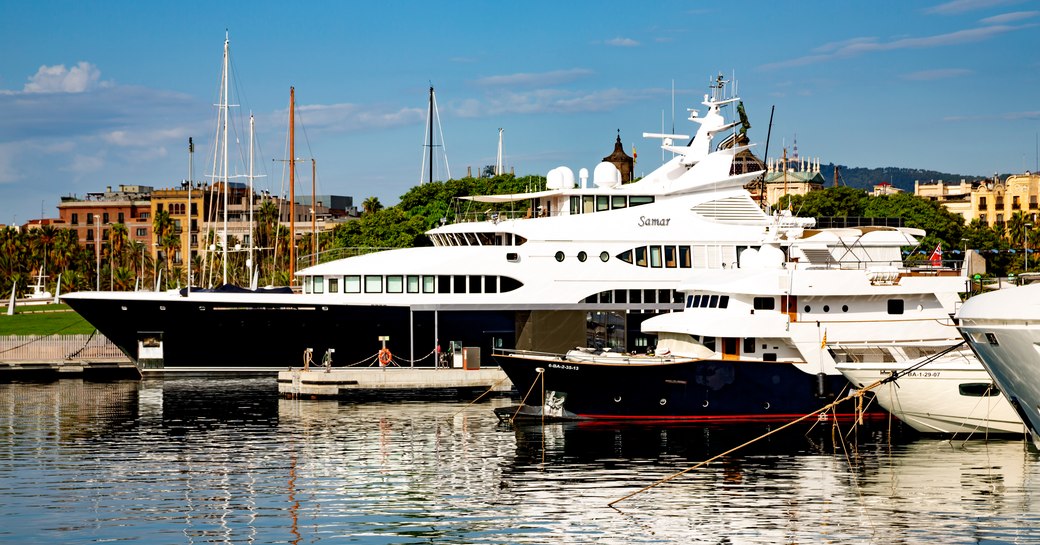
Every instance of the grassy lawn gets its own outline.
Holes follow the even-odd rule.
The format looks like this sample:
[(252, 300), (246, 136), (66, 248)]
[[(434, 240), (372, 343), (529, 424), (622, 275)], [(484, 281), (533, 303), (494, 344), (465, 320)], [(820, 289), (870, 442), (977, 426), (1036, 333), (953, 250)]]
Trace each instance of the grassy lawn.
[(6, 313), (6, 304), (0, 312), (0, 335), (43, 335), (59, 333), (64, 334), (91, 334), (95, 328), (64, 304), (50, 305), (16, 306), (15, 315), (9, 317)]

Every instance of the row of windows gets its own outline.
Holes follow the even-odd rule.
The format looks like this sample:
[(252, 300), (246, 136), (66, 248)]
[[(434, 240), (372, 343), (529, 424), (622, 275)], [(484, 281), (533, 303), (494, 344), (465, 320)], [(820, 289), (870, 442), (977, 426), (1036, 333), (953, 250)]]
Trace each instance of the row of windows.
[(574, 215), (585, 213), (599, 212), (643, 205), (654, 203), (655, 196), (623, 195), (588, 195), (584, 196), (570, 196), (570, 213)]
[[(73, 225), (79, 225), (79, 213), (71, 213), (70, 223)], [(100, 219), (101, 223), (106, 224), (110, 223), (110, 214), (106, 212), (102, 214)], [(92, 213), (86, 213), (86, 224), (93, 224), (95, 220), (95, 215)], [(117, 215), (117, 223), (125, 223), (125, 213), (120, 211)]]
[(706, 295), (697, 294), (688, 296), (687, 295), (686, 308), (728, 308), (728, 304), (730, 297), (729, 295)]
[(638, 304), (681, 304), (683, 301), (681, 293), (673, 290), (661, 289), (657, 290), (651, 289), (642, 290), (638, 289), (618, 289), (604, 291), (588, 296), (585, 300), (586, 304), (609, 303), (627, 304), (631, 303)]
[(692, 268), (692, 252), (690, 246), (655, 246), (639, 247), (621, 253), (617, 257), (624, 262), (643, 267), (659, 268), (663, 267), (672, 268)]
[(431, 241), (435, 246), (518, 246), (524, 244), (527, 240), (525, 237), (511, 233), (500, 233), (482, 232), (478, 233), (468, 232), (462, 233), (445, 233), (428, 235)]
[[(687, 296), (686, 308), (728, 308), (729, 295), (706, 295), (697, 294)], [(756, 310), (774, 310), (776, 306), (776, 301), (774, 297), (754, 297), (752, 307)], [(901, 299), (888, 299), (887, 304), (887, 313), (894, 315), (904, 314), (905, 302)], [(822, 306), (823, 313), (830, 313), (831, 307), (826, 304)], [(803, 309), (805, 313), (809, 313), (813, 308), (809, 305), (805, 305)], [(841, 312), (849, 312), (848, 305), (841, 305)]]
[(326, 285), (329, 293), (438, 293), (442, 294), (451, 293), (457, 294), (504, 293), (516, 290), (523, 285), (512, 277), (484, 275), (346, 275), (342, 277), (326, 277), (317, 275), (311, 277), (309, 282), (304, 283), (308, 293), (322, 294), (326, 292)]

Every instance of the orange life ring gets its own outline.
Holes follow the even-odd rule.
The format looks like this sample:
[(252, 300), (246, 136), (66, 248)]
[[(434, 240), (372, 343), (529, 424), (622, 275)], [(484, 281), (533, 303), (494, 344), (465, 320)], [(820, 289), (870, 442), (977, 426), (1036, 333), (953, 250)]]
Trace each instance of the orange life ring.
[(378, 354), (378, 359), (380, 366), (384, 367), (391, 363), (392, 359), (392, 355), (388, 348), (382, 348)]

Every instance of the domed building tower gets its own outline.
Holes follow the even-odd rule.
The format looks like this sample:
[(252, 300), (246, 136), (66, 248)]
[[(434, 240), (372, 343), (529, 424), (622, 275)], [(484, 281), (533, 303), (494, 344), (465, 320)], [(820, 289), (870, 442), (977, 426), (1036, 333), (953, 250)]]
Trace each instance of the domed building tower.
[(602, 161), (611, 163), (615, 165), (621, 174), (621, 182), (626, 183), (631, 182), (633, 178), (633, 172), (634, 162), (633, 158), (624, 151), (622, 143), (620, 139), (620, 130), (618, 130), (618, 134), (614, 150), (609, 156), (603, 158)]

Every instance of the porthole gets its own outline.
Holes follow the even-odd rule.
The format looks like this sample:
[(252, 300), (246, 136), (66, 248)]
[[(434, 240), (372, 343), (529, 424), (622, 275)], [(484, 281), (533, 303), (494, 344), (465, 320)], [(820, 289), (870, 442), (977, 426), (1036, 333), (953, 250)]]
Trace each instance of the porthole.
[(667, 404), (667, 400), (665, 398), (661, 398), (659, 402), (660, 405), (663, 406)]
[(205, 311), (207, 307), (199, 305), (201, 306), (198, 307), (199, 311)]
[(617, 396), (613, 398), (615, 403), (620, 403), (621, 399), (621, 396)]
[(704, 400), (702, 403), (702, 407), (706, 408), (709, 406), (709, 402), (708, 400)]
[(765, 410), (769, 410), (771, 406), (772, 405), (768, 402), (764, 402), (763, 405), (763, 409)]
[(557, 251), (559, 252), (556, 252), (555, 257), (556, 261), (561, 262), (563, 262), (565, 258), (565, 254), (561, 251)]
[(825, 313), (829, 312), (829, 305), (824, 305), (823, 308), (823, 312), (825, 312)]
[(585, 262), (587, 258), (587, 255), (585, 251), (580, 251), (577, 255), (578, 260), (581, 262)]
[(127, 306), (123, 305), (121, 306), (121, 310), (125, 311), (127, 310)]
[(848, 305), (843, 305), (842, 308), (842, 312), (848, 312), (849, 308)]
[(328, 311), (328, 307), (327, 306), (323, 306), (321, 307), (323, 311)]
[(159, 308), (159, 310), (164, 311), (166, 310), (166, 307), (164, 305), (160, 305)]
[(602, 262), (607, 262), (609, 259), (609, 253), (605, 251), (604, 251), (600, 253), (600, 258)]
[(805, 305), (804, 308), (804, 312), (809, 313), (811, 310), (811, 306), (807, 305)]

